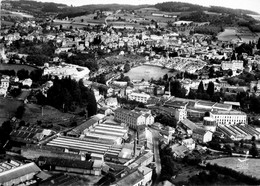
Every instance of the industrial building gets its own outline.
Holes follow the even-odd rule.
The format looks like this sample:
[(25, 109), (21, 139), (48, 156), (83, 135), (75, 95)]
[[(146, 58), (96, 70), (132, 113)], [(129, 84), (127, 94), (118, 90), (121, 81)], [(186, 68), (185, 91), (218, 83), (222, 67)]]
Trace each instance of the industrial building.
[(238, 141), (242, 139), (246, 139), (251, 140), (251, 139), (254, 135), (256, 139), (260, 139), (260, 132), (256, 130), (256, 129), (249, 125), (239, 124), (237, 125), (222, 125), (218, 126), (217, 131), (222, 133), (229, 138), (233, 140)]
[(231, 111), (214, 111), (210, 112), (210, 117), (214, 118), (217, 124), (220, 125), (225, 125), (242, 124), (247, 124), (247, 117), (246, 113), (239, 111), (233, 110)]
[(151, 114), (147, 113), (143, 113), (143, 111), (138, 111), (140, 112), (128, 110), (120, 108), (119, 108), (115, 110), (115, 120), (120, 122), (123, 123), (127, 124), (130, 128), (132, 128), (136, 129), (138, 126), (143, 125), (150, 125), (154, 123), (154, 118)]
[(11, 160), (10, 162), (6, 162), (0, 163), (0, 185), (7, 186), (17, 185), (22, 184), (29, 185), (35, 183), (36, 183), (36, 179), (37, 175), (38, 174), (42, 172), (40, 168), (33, 162), (25, 164), (24, 164), (20, 162)]

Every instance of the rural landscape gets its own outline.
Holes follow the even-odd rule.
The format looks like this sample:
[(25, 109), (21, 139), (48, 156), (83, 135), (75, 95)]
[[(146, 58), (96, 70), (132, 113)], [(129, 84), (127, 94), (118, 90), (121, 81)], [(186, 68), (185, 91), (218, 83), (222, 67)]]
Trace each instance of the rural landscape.
[(153, 4), (146, 4), (122, 1), (120, 5), (112, 1), (106, 4), (87, 4), (75, 5), (76, 1), (63, 3), (26, 0), (2, 0), (0, 11), (0, 166), (0, 185), (64, 185), (68, 186), (81, 185), (141, 186), (192, 185), (260, 185), (260, 18), (260, 13), (254, 5), (260, 5), (256, 0), (252, 0), (252, 9), (242, 8), (242, 2), (234, 2), (226, 7), (218, 2), (209, 0), (211, 5), (201, 1), (197, 4), (190, 1), (180, 2), (166, 2), (155, 0)]

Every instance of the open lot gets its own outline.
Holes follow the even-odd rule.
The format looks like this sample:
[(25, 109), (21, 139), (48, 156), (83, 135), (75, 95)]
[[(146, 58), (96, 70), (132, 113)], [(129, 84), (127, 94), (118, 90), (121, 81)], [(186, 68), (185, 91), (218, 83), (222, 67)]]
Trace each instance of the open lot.
[(214, 164), (216, 164), (220, 166), (230, 168), (237, 171), (242, 172), (247, 175), (249, 175), (257, 178), (260, 179), (260, 159), (246, 159), (248, 160), (244, 161), (243, 162), (244, 158), (231, 157), (229, 158), (224, 158), (211, 160), (207, 160), (207, 163)]
[(138, 66), (134, 68), (132, 68), (129, 72), (125, 73), (125, 76), (129, 76), (131, 80), (143, 80), (141, 79), (150, 80), (152, 77), (154, 80), (158, 80), (161, 76), (161, 78), (166, 74), (168, 74), (170, 76), (174, 75), (174, 73), (170, 73), (168, 69), (162, 69), (161, 67), (153, 66), (141, 65), (143, 66)]
[(42, 108), (41, 106), (34, 104), (26, 104), (25, 107), (25, 112), (23, 116), (23, 120), (27, 123), (33, 124), (31, 125), (37, 124), (37, 121), (41, 121), (44, 124), (53, 124), (53, 130), (57, 130), (58, 131), (63, 129), (63, 126), (65, 126), (69, 125), (71, 121), (70, 119), (74, 117), (74, 115), (67, 113), (63, 113), (60, 111), (50, 106), (45, 106)]
[(3, 122), (14, 116), (16, 111), (19, 106), (23, 104), (22, 102), (14, 99), (2, 98), (0, 98), (0, 124), (1, 126)]

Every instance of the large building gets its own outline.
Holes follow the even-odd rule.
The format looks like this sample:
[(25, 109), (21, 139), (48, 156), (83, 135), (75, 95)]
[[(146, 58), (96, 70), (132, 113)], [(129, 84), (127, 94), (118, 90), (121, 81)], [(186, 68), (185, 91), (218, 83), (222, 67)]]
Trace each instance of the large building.
[(36, 183), (37, 175), (37, 174), (41, 173), (41, 169), (33, 162), (25, 164), (24, 164), (20, 162), (11, 160), (10, 162), (6, 162), (0, 163), (0, 185), (7, 186), (18, 185), (22, 184), (25, 185), (34, 184)]
[(244, 69), (243, 65), (243, 61), (238, 60), (235, 60), (231, 61), (223, 61), (221, 64), (221, 66), (223, 70), (227, 70), (231, 69), (233, 71), (239, 70), (243, 70)]
[(210, 117), (214, 118), (216, 122), (217, 125), (226, 125), (243, 124), (247, 124), (247, 116), (244, 112), (232, 110), (233, 111), (214, 111), (210, 112)]
[(150, 95), (143, 93), (139, 93), (133, 92), (127, 96), (130, 98), (128, 99), (132, 100), (139, 101), (137, 102), (147, 103), (147, 101), (150, 97)]
[(128, 126), (132, 128), (136, 128), (141, 125), (150, 125), (154, 123), (154, 118), (151, 114), (147, 113), (139, 112), (128, 110), (121, 108), (117, 108), (119, 109), (115, 110), (115, 120), (120, 122), (123, 123), (127, 124)]

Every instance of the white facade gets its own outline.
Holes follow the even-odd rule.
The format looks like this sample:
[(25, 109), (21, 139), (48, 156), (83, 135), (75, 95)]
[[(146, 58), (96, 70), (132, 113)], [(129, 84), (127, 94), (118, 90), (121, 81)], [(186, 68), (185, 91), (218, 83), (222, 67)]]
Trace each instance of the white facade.
[(181, 121), (187, 118), (187, 112), (186, 108), (182, 109), (176, 109), (175, 112), (175, 117), (177, 121)]
[(144, 103), (147, 103), (147, 101), (150, 97), (150, 95), (143, 93), (136, 93), (134, 92), (128, 95), (128, 96), (130, 100), (133, 100)]
[(244, 69), (243, 65), (243, 61), (238, 60), (235, 60), (231, 61), (223, 61), (221, 64), (222, 69), (224, 70), (228, 70), (230, 69), (234, 71), (238, 70), (242, 70)]
[(217, 125), (227, 125), (242, 124), (247, 124), (247, 116), (244, 112), (236, 111), (212, 111), (214, 112), (210, 112), (210, 117), (214, 118), (216, 122)]
[(69, 77), (69, 76), (77, 81), (79, 81), (81, 79), (87, 79), (89, 78), (89, 74), (90, 70), (86, 67), (79, 66), (77, 65), (68, 64), (64, 64), (61, 66), (57, 66), (49, 67), (44, 69), (43, 75), (51, 75), (61, 77)]

